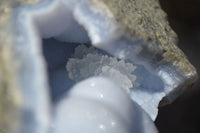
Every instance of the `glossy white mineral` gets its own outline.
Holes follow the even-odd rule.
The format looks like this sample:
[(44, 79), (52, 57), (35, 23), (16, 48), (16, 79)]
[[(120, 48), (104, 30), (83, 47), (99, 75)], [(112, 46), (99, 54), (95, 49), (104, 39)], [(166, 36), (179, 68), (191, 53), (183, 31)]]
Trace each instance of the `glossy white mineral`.
[(135, 103), (131, 100), (125, 92), (109, 79), (102, 77), (93, 77), (76, 84), (69, 92), (66, 96), (59, 104), (56, 110), (56, 116), (54, 122), (52, 126), (53, 133), (158, 133), (152, 121), (148, 115)]

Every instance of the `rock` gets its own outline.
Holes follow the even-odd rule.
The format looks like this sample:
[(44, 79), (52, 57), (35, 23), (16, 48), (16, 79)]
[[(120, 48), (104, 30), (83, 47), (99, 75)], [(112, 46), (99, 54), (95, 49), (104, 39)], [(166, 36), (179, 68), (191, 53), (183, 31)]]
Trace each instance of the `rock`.
[[(176, 45), (177, 39), (175, 34), (169, 26), (166, 15), (161, 9), (157, 0), (101, 0), (57, 0), (53, 1), (49, 0), (44, 0), (33, 6), (30, 5), (20, 6), (25, 1), (21, 0), (13, 1), (9, 1), (3, 0), (1, 5), (0, 20), (0, 59), (1, 63), (0, 70), (0, 92), (3, 97), (0, 97), (1, 101), (0, 107), (5, 110), (0, 110), (4, 118), (0, 120), (0, 127), (6, 127), (2, 131), (15, 132), (16, 127), (15, 124), (8, 125), (8, 123), (17, 123), (7, 116), (15, 118), (20, 124), (19, 133), (46, 133), (48, 130), (50, 115), (49, 105), (51, 106), (49, 99), (49, 86), (47, 74), (47, 68), (41, 51), (41, 38), (49, 38), (53, 37), (59, 40), (67, 42), (84, 43), (91, 42), (93, 46), (100, 49), (117, 58), (122, 59), (135, 65), (137, 69), (136, 79), (140, 80), (140, 86), (133, 91), (131, 97), (134, 101), (138, 103), (150, 116), (154, 120), (157, 114), (157, 106), (164, 96), (167, 102), (172, 102), (176, 97), (180, 95), (183, 90), (192, 84), (197, 78), (195, 68), (189, 62), (181, 50)], [(13, 99), (8, 99), (10, 94)], [(8, 105), (4, 108), (5, 102)]]

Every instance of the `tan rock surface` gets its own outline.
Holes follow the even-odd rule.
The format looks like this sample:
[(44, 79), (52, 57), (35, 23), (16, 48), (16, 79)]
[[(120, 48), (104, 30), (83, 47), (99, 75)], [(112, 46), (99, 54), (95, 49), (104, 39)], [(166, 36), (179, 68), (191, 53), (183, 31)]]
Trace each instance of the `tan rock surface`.
[(147, 41), (147, 45), (149, 49), (153, 52), (157, 52), (159, 53), (161, 52), (163, 56), (163, 60), (167, 61), (168, 62), (173, 62), (173, 64), (177, 69), (179, 71), (185, 76), (189, 78), (195, 77), (193, 76), (196, 75), (196, 71), (194, 67), (190, 64), (183, 52), (177, 47), (177, 37), (176, 35), (169, 25), (167, 18), (167, 16), (163, 10), (161, 8), (158, 0), (106, 0), (102, 0), (109, 8), (113, 13), (118, 22), (119, 22), (124, 26), (126, 30), (126, 34), (132, 38), (142, 38)]

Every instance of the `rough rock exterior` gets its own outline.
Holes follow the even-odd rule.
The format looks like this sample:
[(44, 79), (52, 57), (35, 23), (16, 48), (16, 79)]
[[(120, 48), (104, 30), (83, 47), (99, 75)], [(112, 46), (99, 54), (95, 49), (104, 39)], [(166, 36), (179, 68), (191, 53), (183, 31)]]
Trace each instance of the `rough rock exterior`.
[(177, 37), (176, 35), (169, 25), (168, 21), (167, 20), (167, 16), (161, 8), (158, 0), (112, 0), (106, 1), (108, 0), (102, 0), (108, 7), (111, 10), (115, 17), (117, 21), (119, 21), (124, 27), (127, 32), (125, 33), (131, 38), (141, 38), (147, 41), (147, 46), (149, 50), (153, 52), (158, 53), (162, 52), (163, 57), (162, 57), (164, 61), (171, 62), (173, 62), (173, 66), (185, 76), (188, 78), (192, 78), (196, 75), (196, 71), (194, 67), (190, 64), (186, 57), (183, 53), (177, 46)]

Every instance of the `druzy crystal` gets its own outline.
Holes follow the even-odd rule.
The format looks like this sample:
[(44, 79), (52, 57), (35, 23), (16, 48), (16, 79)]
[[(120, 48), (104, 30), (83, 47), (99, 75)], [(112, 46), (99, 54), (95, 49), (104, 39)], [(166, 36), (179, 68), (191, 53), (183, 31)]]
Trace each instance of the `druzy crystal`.
[[(161, 9), (157, 0), (57, 0), (42, 0), (34, 5), (23, 5), (24, 0), (11, 0), (7, 1), (3, 0), (0, 9), (0, 26), (1, 30), (0, 47), (0, 93), (5, 92), (1, 95), (0, 112), (4, 118), (0, 120), (0, 131), (12, 133), (46, 133), (54, 131), (56, 133), (67, 131), (77, 131), (78, 122), (85, 124), (85, 128), (97, 133), (107, 128), (103, 122), (110, 123), (111, 117), (120, 123), (117, 128), (128, 133), (134, 131), (138, 133), (152, 133), (157, 132), (153, 122), (157, 115), (158, 111), (157, 107), (162, 99), (165, 104), (171, 102), (181, 94), (183, 90), (194, 82), (196, 78), (196, 70), (190, 63), (181, 50), (176, 46), (177, 38), (166, 19), (166, 15)], [(90, 127), (91, 116), (84, 114), (88, 112), (95, 113), (96, 118), (97, 127)], [(12, 118), (6, 116), (12, 116), (17, 119), (11, 121)], [(62, 117), (72, 116), (70, 120)], [(80, 107), (73, 105), (74, 103), (80, 104)], [(106, 117), (106, 113), (110, 113), (110, 117)], [(94, 107), (100, 109), (95, 111)], [(65, 125), (66, 120), (69, 124)], [(94, 82), (89, 84), (90, 80)], [(87, 133), (90, 131), (84, 130)]]

